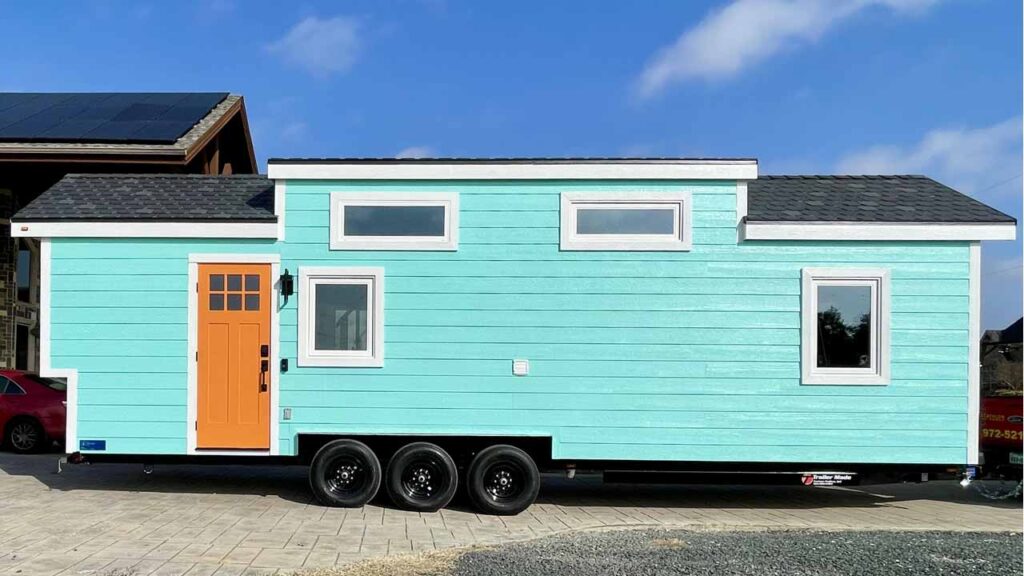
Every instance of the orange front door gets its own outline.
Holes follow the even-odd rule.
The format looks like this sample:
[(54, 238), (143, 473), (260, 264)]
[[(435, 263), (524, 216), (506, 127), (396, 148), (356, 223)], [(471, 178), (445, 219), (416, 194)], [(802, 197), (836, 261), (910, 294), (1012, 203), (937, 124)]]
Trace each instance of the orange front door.
[(202, 449), (269, 449), (269, 409), (272, 390), (269, 349), (271, 332), (271, 268), (269, 264), (199, 264), (197, 341), (198, 393), (197, 447)]

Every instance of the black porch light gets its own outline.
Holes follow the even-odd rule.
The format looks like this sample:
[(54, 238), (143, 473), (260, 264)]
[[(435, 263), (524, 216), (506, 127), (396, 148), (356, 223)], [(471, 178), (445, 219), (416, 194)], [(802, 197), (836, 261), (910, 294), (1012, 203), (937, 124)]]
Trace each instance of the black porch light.
[(294, 292), (294, 279), (287, 268), (280, 277), (280, 291), (283, 296), (291, 296)]

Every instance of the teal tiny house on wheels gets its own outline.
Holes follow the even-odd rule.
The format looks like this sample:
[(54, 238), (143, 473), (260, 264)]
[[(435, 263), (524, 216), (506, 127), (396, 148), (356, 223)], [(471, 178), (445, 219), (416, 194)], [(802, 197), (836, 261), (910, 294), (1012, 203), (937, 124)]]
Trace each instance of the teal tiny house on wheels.
[(446, 505), (461, 482), (481, 511), (510, 514), (526, 508), (538, 493), (538, 470), (610, 470), (850, 472), (876, 467), (916, 471), (975, 464), (978, 454), (980, 241), (1015, 239), (1014, 219), (923, 176), (758, 176), (756, 161), (747, 159), (273, 159), (267, 176), (69, 175), (12, 218), (13, 235), (41, 238), (41, 361), (43, 375), (68, 379), (67, 450), (90, 460), (247, 460), (309, 462), (312, 490), (328, 505), (361, 506), (382, 487), (402, 507), (426, 511)]

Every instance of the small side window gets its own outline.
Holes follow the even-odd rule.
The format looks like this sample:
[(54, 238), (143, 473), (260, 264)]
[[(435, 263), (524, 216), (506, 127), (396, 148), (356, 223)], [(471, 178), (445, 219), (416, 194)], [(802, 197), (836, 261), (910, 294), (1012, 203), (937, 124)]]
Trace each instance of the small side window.
[(814, 268), (803, 270), (802, 303), (802, 380), (803, 384), (868, 385), (888, 384), (890, 379), (889, 336), (889, 272), (882, 269), (826, 269)]
[(690, 251), (692, 243), (691, 218), (691, 195), (686, 192), (654, 193), (570, 193), (561, 194), (560, 249), (568, 251)]
[(305, 366), (378, 367), (383, 366), (383, 268), (318, 268), (299, 267), (299, 308), (298, 312), (299, 348), (298, 364)]
[(330, 250), (456, 250), (458, 245), (458, 193), (346, 193), (336, 192), (331, 194)]
[(5, 395), (24, 395), (25, 393), (24, 389), (14, 382), (6, 378), (0, 378), (0, 394)]

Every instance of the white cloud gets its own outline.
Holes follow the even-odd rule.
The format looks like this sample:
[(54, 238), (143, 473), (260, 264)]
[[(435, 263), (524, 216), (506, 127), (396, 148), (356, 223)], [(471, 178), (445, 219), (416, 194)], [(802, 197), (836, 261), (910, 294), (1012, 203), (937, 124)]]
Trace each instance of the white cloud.
[(1019, 175), (1023, 132), (1021, 117), (1014, 117), (992, 125), (976, 128), (949, 128), (932, 130), (916, 143), (909, 146), (879, 145), (849, 154), (841, 159), (837, 168), (840, 173), (855, 174), (923, 174), (931, 176), (965, 192), (993, 198), (1012, 192), (1019, 195), (1020, 187)]
[(403, 159), (427, 158), (436, 156), (434, 149), (427, 146), (411, 146), (401, 150), (396, 154), (396, 158)]
[(325, 77), (332, 74), (347, 72), (354, 64), (359, 48), (358, 24), (353, 18), (339, 16), (334, 18), (322, 19), (310, 16), (296, 24), (281, 38), (267, 46), (268, 52), (281, 56), (286, 62), (303, 69), (317, 77)]
[(659, 51), (648, 63), (641, 74), (637, 86), (638, 95), (643, 98), (654, 96), (671, 84), (690, 79), (720, 79), (729, 77), (784, 50), (817, 41), (824, 33), (842, 21), (872, 6), (883, 6), (895, 11), (916, 11), (925, 9), (939, 0), (734, 0), (727, 5), (708, 14), (700, 23), (684, 32), (675, 42)]
[[(1022, 117), (1014, 117), (989, 126), (966, 128), (948, 128), (932, 130), (911, 145), (877, 145), (847, 155), (837, 164), (837, 172), (851, 174), (925, 174), (1021, 220), (1022, 183), (1021, 172), (1022, 138)], [(983, 242), (982, 267), (982, 324), (985, 329), (1002, 328), (1021, 316), (1022, 270), (1022, 246), (1019, 239), (1015, 242)], [(1023, 231), (1018, 223), (1018, 239)]]

